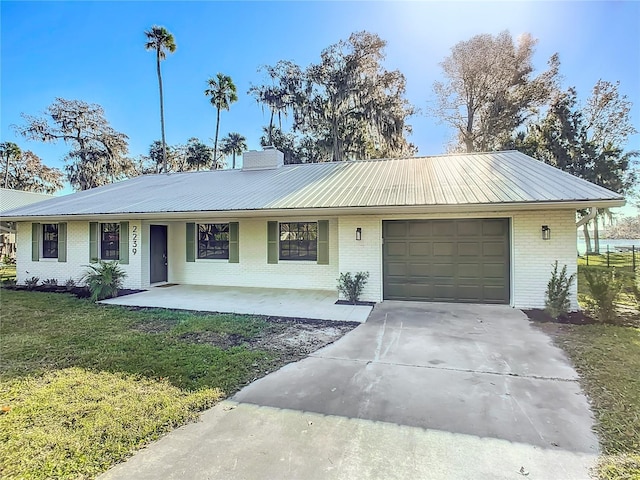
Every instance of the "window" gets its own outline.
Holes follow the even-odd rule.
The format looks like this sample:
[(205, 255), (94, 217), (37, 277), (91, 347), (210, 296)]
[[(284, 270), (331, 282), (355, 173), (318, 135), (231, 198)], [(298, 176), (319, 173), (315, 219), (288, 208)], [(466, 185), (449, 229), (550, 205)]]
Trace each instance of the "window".
[(100, 258), (103, 260), (119, 260), (120, 240), (120, 223), (102, 223), (100, 226)]
[(316, 222), (289, 222), (289, 223), (279, 223), (279, 258), (282, 260), (308, 260), (317, 261), (317, 238), (318, 230)]
[(58, 224), (42, 224), (42, 258), (58, 258)]
[(212, 224), (198, 224), (198, 259), (229, 259), (229, 223), (214, 223)]

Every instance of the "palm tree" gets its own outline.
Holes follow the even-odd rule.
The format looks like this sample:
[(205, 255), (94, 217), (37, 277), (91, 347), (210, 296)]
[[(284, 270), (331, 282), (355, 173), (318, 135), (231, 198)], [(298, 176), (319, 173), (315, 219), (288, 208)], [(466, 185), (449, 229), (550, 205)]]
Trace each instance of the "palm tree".
[(186, 157), (185, 159), (187, 164), (191, 169), (195, 166), (197, 171), (200, 171), (200, 167), (206, 167), (211, 161), (211, 148), (202, 143), (198, 138), (193, 137), (188, 140), (186, 148)]
[(217, 112), (216, 127), (214, 143), (214, 161), (211, 169), (215, 169), (218, 161), (217, 154), (217, 148), (219, 128), (220, 114), (220, 110), (229, 110), (230, 104), (238, 100), (236, 92), (236, 87), (230, 76), (225, 75), (218, 73), (215, 78), (209, 78), (207, 82), (209, 86), (205, 91), (205, 95), (211, 97), (211, 104), (216, 108)]
[(157, 69), (157, 73), (159, 85), (160, 101), (160, 114), (161, 122), (162, 144), (163, 173), (167, 173), (166, 143), (165, 138), (163, 95), (162, 79), (161, 74), (160, 62), (166, 58), (166, 52), (174, 53), (176, 49), (176, 46), (173, 35), (163, 27), (153, 25), (150, 31), (144, 31), (148, 41), (145, 45), (146, 50), (154, 50), (156, 53)]
[(238, 133), (234, 132), (228, 134), (227, 137), (223, 138), (221, 142), (221, 152), (226, 155), (232, 155), (233, 159), (232, 168), (235, 169), (236, 161), (236, 155), (242, 154), (243, 152), (247, 150), (246, 138)]

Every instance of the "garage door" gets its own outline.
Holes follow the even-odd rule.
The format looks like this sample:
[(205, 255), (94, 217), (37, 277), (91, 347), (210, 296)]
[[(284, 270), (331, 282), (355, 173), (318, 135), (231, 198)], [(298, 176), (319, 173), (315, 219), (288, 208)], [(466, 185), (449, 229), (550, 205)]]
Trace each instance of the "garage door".
[(509, 219), (457, 219), (452, 220), (383, 221), (383, 238), (384, 298), (394, 300), (436, 301), (509, 304)]

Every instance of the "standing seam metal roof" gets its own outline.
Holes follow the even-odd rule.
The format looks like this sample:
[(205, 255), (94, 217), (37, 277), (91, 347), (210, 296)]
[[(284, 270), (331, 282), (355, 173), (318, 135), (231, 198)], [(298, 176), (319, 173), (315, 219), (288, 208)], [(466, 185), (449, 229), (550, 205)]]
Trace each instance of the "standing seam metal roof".
[(212, 212), (252, 210), (407, 206), (496, 205), (503, 203), (527, 203), (601, 201), (624, 201), (621, 195), (581, 179), (515, 151), (489, 153), (444, 155), (440, 156), (292, 165), (266, 170), (225, 170), (142, 176), (114, 184), (55, 198), (45, 202), (8, 211), (3, 215), (12, 217), (175, 212)]

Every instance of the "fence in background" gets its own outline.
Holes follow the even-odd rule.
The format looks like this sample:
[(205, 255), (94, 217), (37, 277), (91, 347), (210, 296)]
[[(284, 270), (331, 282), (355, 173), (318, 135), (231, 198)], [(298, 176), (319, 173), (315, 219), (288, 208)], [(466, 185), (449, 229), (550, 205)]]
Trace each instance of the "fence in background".
[(612, 267), (629, 269), (635, 271), (640, 260), (639, 253), (640, 246), (636, 245), (628, 245), (611, 247), (607, 244), (606, 251), (601, 251), (599, 255), (592, 252), (588, 252), (578, 257), (583, 260), (581, 263), (589, 266), (602, 266), (610, 268)]

